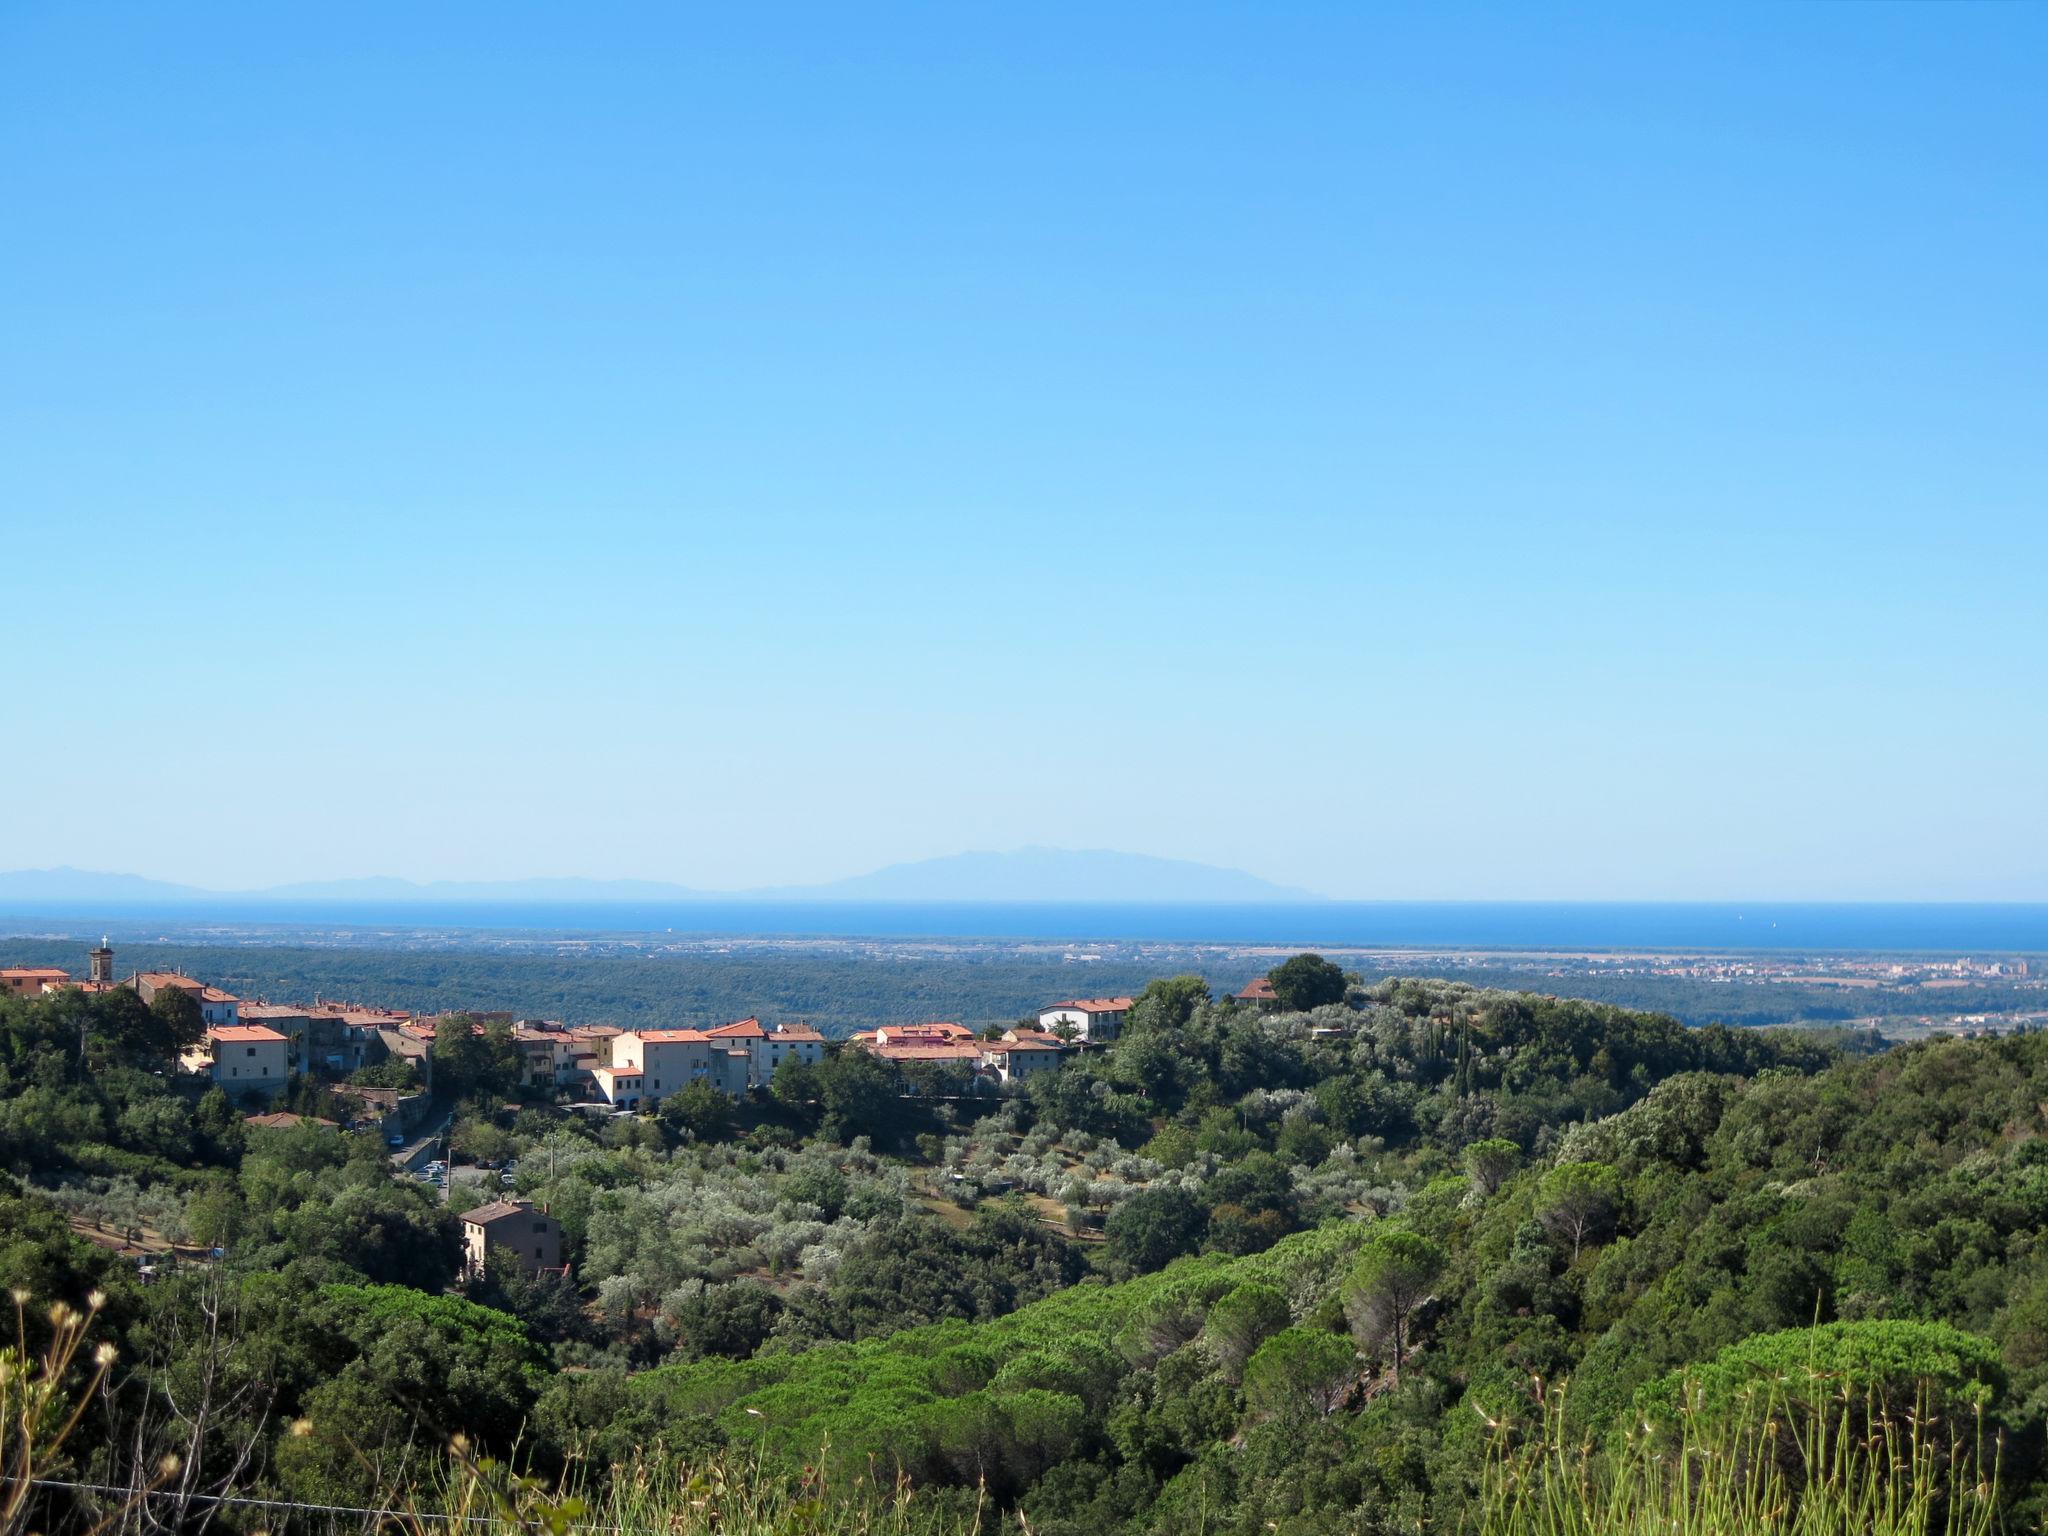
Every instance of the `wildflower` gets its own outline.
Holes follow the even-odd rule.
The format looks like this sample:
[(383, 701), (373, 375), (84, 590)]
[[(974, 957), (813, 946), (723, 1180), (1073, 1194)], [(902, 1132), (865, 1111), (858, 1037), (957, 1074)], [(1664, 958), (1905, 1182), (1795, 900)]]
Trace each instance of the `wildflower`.
[(306, 1438), (310, 1436), (313, 1430), (313, 1422), (308, 1418), (302, 1417), (292, 1421), (289, 1427), (289, 1433), (294, 1438)]
[(95, 1364), (102, 1368), (111, 1367), (117, 1356), (117, 1350), (111, 1343), (103, 1342), (95, 1348), (94, 1357)]

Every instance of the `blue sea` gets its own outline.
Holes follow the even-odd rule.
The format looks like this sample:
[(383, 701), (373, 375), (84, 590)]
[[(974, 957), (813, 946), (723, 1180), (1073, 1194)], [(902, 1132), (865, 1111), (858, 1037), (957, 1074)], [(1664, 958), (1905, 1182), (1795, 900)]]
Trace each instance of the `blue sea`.
[(1381, 948), (1867, 951), (2022, 954), (2048, 952), (2048, 904), (1924, 903), (1333, 902), (1177, 904), (690, 901), (670, 903), (515, 904), (408, 902), (225, 901), (96, 908), (57, 905), (0, 919), (0, 931), (52, 921), (175, 925), (236, 924), (388, 930), (455, 929), (526, 933), (987, 939), (1013, 941), (1129, 941)]

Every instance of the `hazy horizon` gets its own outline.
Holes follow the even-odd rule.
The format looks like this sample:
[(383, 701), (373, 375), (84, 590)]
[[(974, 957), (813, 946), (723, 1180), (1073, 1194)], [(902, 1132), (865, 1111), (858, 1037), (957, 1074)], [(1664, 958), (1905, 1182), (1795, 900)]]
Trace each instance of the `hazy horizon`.
[[(1786, 893), (1700, 898), (1681, 894), (1623, 897), (1589, 894), (1519, 897), (1336, 896), (1272, 883), (1251, 872), (1113, 850), (1032, 847), (1005, 851), (978, 850), (897, 864), (806, 885), (715, 888), (659, 879), (548, 874), (481, 881), (375, 876), (293, 880), (252, 887), (218, 887), (130, 870), (86, 870), (71, 865), (0, 870), (0, 903), (26, 900), (34, 910), (56, 902), (85, 902), (132, 881), (137, 889), (111, 899), (148, 904), (151, 886), (166, 902), (250, 901), (342, 907), (355, 902), (546, 906), (752, 903), (791, 906), (878, 905), (1171, 906), (1179, 903), (1290, 906), (1651, 907), (1871, 908), (2006, 907), (2048, 910), (2048, 900), (2027, 897), (1849, 898)], [(1146, 887), (1144, 881), (1183, 875), (1217, 878), (1200, 889)], [(1082, 877), (1088, 867), (1060, 871), (1057, 860), (1101, 860), (1093, 887)], [(48, 881), (46, 895), (26, 897), (40, 879)]]
[(127, 871), (236, 891), (305, 879), (644, 878), (715, 890), (804, 886), (971, 848), (1141, 849), (1347, 900), (2048, 900), (2048, 600), (2048, 272), (2041, 7), (1819, 7), (1721, 12), (1472, 7), (870, 12), (513, 12), (478, 5), (279, 8), (232, 2), (204, 8), (18, 6), (0, 16), (0, 137), (17, 235), (0, 246), (0, 538), (16, 747), (0, 758), (0, 863)]

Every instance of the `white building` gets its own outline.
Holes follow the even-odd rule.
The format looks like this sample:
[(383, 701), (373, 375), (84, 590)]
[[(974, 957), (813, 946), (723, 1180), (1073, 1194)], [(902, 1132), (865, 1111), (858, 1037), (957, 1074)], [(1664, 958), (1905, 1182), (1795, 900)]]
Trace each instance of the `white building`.
[(1038, 1012), (1039, 1025), (1050, 1032), (1057, 1032), (1061, 1026), (1070, 1026), (1077, 1040), (1098, 1043), (1115, 1039), (1134, 1000), (1128, 997), (1071, 1000), (1048, 1005)]
[(994, 1071), (1003, 1085), (1029, 1081), (1032, 1077), (1058, 1068), (1064, 1052), (1056, 1042), (1025, 1039), (1006, 1039), (1001, 1041), (981, 1043), (980, 1049), (983, 1065)]
[(775, 1071), (784, 1061), (792, 1059), (809, 1064), (821, 1062), (824, 1052), (824, 1037), (816, 1030), (803, 1025), (779, 1025), (767, 1030), (754, 1017), (706, 1031), (708, 1040), (729, 1050), (745, 1050), (748, 1055), (747, 1087), (763, 1087), (771, 1082)]
[(802, 1025), (765, 1029), (756, 1019), (749, 1019), (707, 1031), (687, 1028), (624, 1030), (611, 1037), (609, 1064), (591, 1067), (590, 1075), (600, 1098), (620, 1108), (650, 1108), (694, 1082), (705, 1082), (734, 1098), (771, 1081), (776, 1068), (788, 1058), (813, 1063), (823, 1060), (824, 1040), (818, 1032)]

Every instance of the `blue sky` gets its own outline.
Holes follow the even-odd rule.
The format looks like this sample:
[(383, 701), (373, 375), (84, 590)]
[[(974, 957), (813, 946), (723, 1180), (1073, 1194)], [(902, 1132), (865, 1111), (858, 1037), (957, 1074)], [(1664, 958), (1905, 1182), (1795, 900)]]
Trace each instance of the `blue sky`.
[(1104, 846), (1210, 861), (1345, 897), (2048, 898), (2048, 334), (2048, 10), (2038, 7), (763, 7), (13, 4), (0, 12), (0, 626), (15, 725), (0, 764), (0, 866), (69, 863), (228, 886), (327, 876), (641, 876), (718, 887), (801, 882), (973, 847)]

